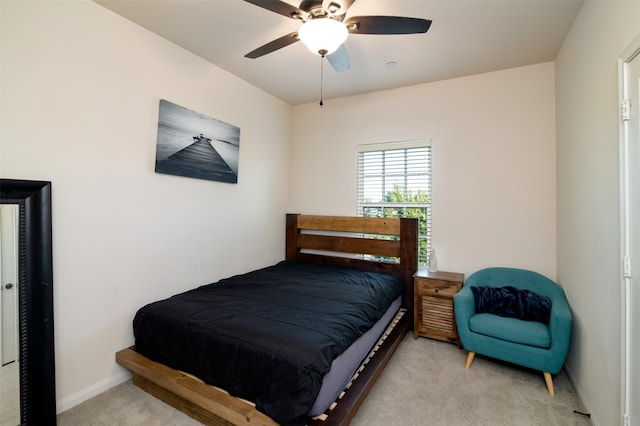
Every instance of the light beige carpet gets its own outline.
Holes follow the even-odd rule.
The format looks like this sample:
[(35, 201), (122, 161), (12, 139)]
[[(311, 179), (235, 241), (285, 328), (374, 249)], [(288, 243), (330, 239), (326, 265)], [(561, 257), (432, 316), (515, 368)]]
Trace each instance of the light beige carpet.
[(19, 383), (20, 379), (19, 374), (19, 364), (17, 361), (0, 367), (0, 426), (14, 426), (20, 423), (20, 398)]
[[(352, 426), (472, 425), (547, 426), (590, 425), (590, 419), (573, 411), (586, 411), (563, 370), (554, 378), (556, 397), (551, 397), (547, 392), (542, 373), (494, 361), (477, 355), (470, 369), (464, 370), (466, 352), (451, 344), (424, 338), (414, 339), (408, 333), (352, 422)], [(186, 426), (200, 424), (135, 387), (128, 381), (57, 416), (59, 426), (170, 425)]]

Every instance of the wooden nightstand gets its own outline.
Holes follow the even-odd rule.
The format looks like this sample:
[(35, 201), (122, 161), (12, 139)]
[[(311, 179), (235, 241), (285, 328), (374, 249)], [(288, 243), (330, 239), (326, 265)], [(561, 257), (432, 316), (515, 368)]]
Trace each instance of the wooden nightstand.
[(414, 277), (414, 339), (422, 336), (455, 343), (460, 347), (457, 332), (453, 307), (453, 296), (462, 288), (464, 281), (464, 274), (447, 272), (428, 272), (426, 268), (418, 270)]

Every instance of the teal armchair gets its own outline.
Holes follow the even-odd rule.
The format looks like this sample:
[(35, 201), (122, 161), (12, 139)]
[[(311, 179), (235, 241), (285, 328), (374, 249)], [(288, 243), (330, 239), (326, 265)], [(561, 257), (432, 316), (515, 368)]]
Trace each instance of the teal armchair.
[[(556, 395), (553, 386), (552, 375), (558, 373), (564, 364), (569, 347), (572, 323), (572, 316), (564, 290), (552, 280), (536, 272), (521, 269), (492, 267), (478, 271), (469, 276), (463, 287), (454, 297), (454, 309), (458, 335), (463, 348), (468, 351), (465, 368), (469, 368), (476, 353), (489, 357), (516, 364), (543, 372), (548, 390), (551, 396)], [(542, 322), (499, 316), (492, 313), (476, 313), (474, 298), (472, 287), (488, 286), (496, 288), (510, 286), (548, 297), (551, 302), (550, 314), (548, 324)]]

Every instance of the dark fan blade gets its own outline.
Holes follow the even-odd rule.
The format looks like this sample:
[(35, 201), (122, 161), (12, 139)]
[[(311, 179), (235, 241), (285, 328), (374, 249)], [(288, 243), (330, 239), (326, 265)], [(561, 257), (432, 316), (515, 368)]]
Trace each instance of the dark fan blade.
[(336, 72), (340, 72), (348, 70), (350, 67), (349, 59), (347, 51), (343, 43), (337, 50), (330, 54), (326, 56), (327, 59), (332, 66)]
[(245, 55), (245, 57), (253, 59), (257, 58), (287, 46), (296, 42), (299, 40), (297, 31), (286, 35), (272, 41), (252, 51)]
[(351, 17), (344, 22), (350, 33), (357, 34), (407, 34), (424, 33), (428, 31), (432, 21), (418, 18), (399, 17), (391, 16), (362, 16), (358, 17)]
[(322, 6), (325, 11), (330, 15), (336, 16), (345, 15), (347, 11), (356, 0), (323, 0)]
[(277, 0), (243, 0), (247, 2), (263, 8), (290, 18), (298, 19), (300, 17), (306, 17), (308, 13), (283, 1)]

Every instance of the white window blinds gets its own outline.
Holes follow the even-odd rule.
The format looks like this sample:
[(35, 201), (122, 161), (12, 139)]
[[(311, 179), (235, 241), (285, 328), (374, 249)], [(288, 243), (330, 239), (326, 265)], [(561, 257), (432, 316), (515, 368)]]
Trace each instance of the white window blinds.
[(404, 217), (417, 218), (419, 225), (419, 263), (425, 266), (431, 239), (431, 146), (426, 140), (385, 144), (364, 145), (358, 146), (358, 215), (368, 217)]

